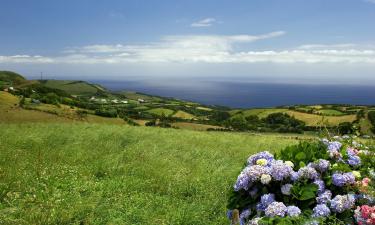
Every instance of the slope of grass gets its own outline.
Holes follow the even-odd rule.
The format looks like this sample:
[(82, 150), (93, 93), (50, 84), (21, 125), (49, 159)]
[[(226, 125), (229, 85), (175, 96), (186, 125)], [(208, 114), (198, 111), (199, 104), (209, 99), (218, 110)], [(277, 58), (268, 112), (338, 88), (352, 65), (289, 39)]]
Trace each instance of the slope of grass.
[(149, 111), (149, 113), (161, 116), (163, 113), (165, 116), (169, 116), (173, 114), (174, 112), (173, 110), (164, 108), (155, 108), (153, 109), (147, 110), (148, 113)]
[(0, 71), (0, 81), (4, 81), (8, 84), (14, 85), (18, 85), (24, 83), (26, 81), (24, 77), (22, 75), (9, 71)]
[(357, 115), (332, 116), (324, 116), (312, 114), (304, 113), (293, 111), (287, 111), (286, 113), (296, 118), (297, 119), (304, 121), (308, 126), (317, 126), (322, 125), (335, 126), (343, 122), (351, 122), (355, 120)]
[(0, 216), (2, 224), (156, 224), (229, 224), (225, 216), (228, 189), (232, 186), (247, 157), (254, 152), (267, 149), (277, 150), (295, 142), (295, 140), (273, 135), (255, 136), (244, 134), (188, 131), (184, 130), (106, 125), (78, 124), (0, 124)]
[(70, 94), (77, 95), (93, 95), (93, 94), (97, 93), (98, 89), (97, 87), (86, 82), (80, 81), (60, 80), (48, 80), (44, 82), (44, 86), (51, 88), (62, 90)]
[(337, 110), (331, 109), (322, 109), (318, 111), (320, 114), (328, 116), (339, 116), (346, 115), (342, 112)]
[(173, 117), (175, 117), (185, 119), (190, 120), (195, 118), (195, 116), (191, 114), (181, 110), (177, 111), (174, 115), (173, 113)]

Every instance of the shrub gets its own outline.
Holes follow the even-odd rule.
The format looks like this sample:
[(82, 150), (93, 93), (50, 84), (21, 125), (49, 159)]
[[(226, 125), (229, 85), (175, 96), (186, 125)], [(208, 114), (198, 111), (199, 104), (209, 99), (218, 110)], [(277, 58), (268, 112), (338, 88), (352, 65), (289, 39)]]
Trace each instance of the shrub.
[(368, 222), (371, 215), (363, 212), (375, 211), (375, 191), (374, 187), (375, 173), (374, 169), (375, 161), (375, 152), (373, 147), (367, 147), (352, 140), (346, 136), (345, 139), (338, 139), (330, 141), (326, 139), (314, 143), (303, 142), (298, 145), (286, 148), (275, 156), (266, 151), (258, 153), (249, 157), (245, 167), (238, 177), (230, 196), (228, 204), (228, 218), (235, 224), (351, 224), (355, 223), (364, 224), (374, 224)]

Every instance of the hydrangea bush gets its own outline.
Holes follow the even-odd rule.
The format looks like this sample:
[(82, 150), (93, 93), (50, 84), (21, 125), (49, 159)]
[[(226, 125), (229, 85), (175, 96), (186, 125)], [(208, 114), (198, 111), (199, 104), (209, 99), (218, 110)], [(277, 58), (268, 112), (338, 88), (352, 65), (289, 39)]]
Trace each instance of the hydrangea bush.
[(238, 176), (230, 195), (227, 215), (232, 224), (250, 225), (255, 224), (358, 224), (362, 225), (375, 224), (375, 173), (374, 169), (375, 161), (375, 153), (374, 148), (358, 143), (348, 136), (331, 138), (331, 140), (325, 139), (315, 142), (303, 142), (298, 145), (289, 147), (281, 151), (275, 156), (267, 151), (260, 152), (249, 157), (245, 167)]

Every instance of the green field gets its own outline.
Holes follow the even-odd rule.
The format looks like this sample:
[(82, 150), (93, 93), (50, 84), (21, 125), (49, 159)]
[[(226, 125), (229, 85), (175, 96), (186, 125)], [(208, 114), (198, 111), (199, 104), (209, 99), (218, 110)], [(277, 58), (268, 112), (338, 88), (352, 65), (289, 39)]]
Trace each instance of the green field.
[(268, 149), (277, 150), (297, 141), (283, 136), (269, 135), (256, 135), (229, 133), (216, 133), (169, 129), (106, 125), (76, 124), (37, 124), (0, 124), (0, 195), (0, 221), (4, 224), (202, 224), (229, 224), (225, 217), (226, 210), (227, 192), (231, 187), (248, 156), (256, 151)]
[(190, 120), (195, 118), (195, 116), (191, 114), (181, 110), (177, 111), (174, 115), (173, 113), (173, 117), (184, 119)]
[(156, 108), (152, 109), (146, 111), (152, 114), (158, 115), (160, 116), (164, 114), (165, 116), (169, 116), (173, 114), (174, 112), (173, 110), (164, 108)]
[(331, 109), (320, 109), (322, 110), (318, 110), (318, 113), (323, 115), (330, 116), (339, 116), (346, 115), (342, 112), (337, 110)]
[(43, 84), (47, 87), (62, 90), (70, 94), (77, 95), (92, 95), (98, 92), (98, 87), (94, 85), (89, 84), (86, 82), (80, 81), (60, 80), (48, 80)]

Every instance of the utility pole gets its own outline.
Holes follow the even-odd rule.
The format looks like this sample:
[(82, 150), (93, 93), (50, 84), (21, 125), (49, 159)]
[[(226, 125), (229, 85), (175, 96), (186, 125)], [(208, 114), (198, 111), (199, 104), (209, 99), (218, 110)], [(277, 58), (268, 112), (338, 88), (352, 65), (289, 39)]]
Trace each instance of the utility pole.
[(43, 78), (43, 72), (41, 72), (41, 76), (40, 79), (42, 82)]

